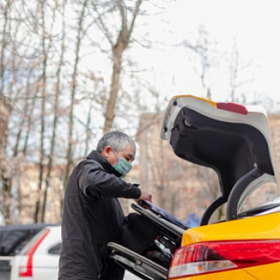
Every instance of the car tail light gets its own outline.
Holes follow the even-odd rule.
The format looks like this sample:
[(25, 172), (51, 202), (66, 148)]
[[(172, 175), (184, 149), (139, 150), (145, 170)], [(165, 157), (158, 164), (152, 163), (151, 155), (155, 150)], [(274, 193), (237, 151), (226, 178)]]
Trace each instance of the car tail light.
[(217, 108), (220, 109), (236, 113), (246, 115), (248, 114), (247, 108), (244, 106), (239, 104), (228, 102), (229, 103), (218, 102), (216, 105)]
[(194, 275), (198, 275), (229, 270), (267, 264), (280, 261), (280, 240), (239, 240), (237, 241), (223, 241), (199, 243), (186, 246), (179, 249), (175, 252), (169, 271), (169, 277), (170, 279), (174, 278), (187, 277)]
[(27, 259), (26, 266), (20, 267), (19, 276), (20, 277), (32, 277), (33, 273), (33, 256), (36, 250), (41, 243), (48, 234), (51, 231), (49, 230), (44, 230), (46, 231), (42, 231), (42, 233), (36, 236), (35, 237), (26, 248), (24, 253), (23, 254), (27, 256)]

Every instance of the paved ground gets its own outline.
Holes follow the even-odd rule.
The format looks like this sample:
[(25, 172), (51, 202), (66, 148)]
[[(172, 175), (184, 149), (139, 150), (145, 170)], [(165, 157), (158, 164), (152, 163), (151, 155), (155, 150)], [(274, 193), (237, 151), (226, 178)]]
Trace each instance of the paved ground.
[[(0, 271), (0, 279), (3, 280), (9, 280), (10, 278), (10, 272), (8, 271)], [(133, 279), (135, 278), (130, 278)]]
[[(10, 278), (10, 272), (8, 271), (1, 271), (0, 269), (0, 280), (9, 280)], [(124, 279), (125, 280), (138, 280), (141, 279), (132, 274), (128, 272), (127, 271)]]
[[(3, 266), (3, 264), (2, 266), (3, 260), (1, 264), (0, 262), (0, 280), (10, 280), (10, 269), (7, 268), (7, 266)], [(126, 271), (125, 275), (124, 280), (140, 280), (140, 278), (135, 276), (135, 275), (127, 271)]]
[(10, 268), (11, 270), (10, 265), (10, 261), (6, 259), (4, 260), (2, 260), (6, 257), (2, 257), (1, 259), (0, 257), (0, 280), (9, 280), (10, 278)]

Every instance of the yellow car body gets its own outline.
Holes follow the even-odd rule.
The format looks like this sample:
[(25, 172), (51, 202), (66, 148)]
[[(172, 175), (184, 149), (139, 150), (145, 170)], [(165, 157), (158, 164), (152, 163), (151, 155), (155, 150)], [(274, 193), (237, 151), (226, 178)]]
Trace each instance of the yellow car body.
[[(184, 233), (182, 241), (182, 247), (191, 245), (192, 244), (217, 241), (217, 242), (229, 240), (239, 240), (243, 242), (255, 240), (276, 240), (280, 245), (280, 212), (274, 213), (227, 222), (214, 224), (190, 229)], [(222, 270), (217, 272), (209, 273), (177, 278), (172, 278), (170, 279), (185, 280), (257, 280), (280, 280), (280, 261), (276, 262), (273, 262), (269, 264), (260, 265), (239, 269)]]

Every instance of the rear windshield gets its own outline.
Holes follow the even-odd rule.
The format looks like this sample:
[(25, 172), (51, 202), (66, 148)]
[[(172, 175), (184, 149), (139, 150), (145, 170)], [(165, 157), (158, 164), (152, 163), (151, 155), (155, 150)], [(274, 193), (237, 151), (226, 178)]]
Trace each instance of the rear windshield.
[(35, 235), (22, 249), (19, 253), (19, 255), (26, 255), (30, 250), (35, 243), (49, 230), (46, 228), (42, 230)]
[(46, 226), (35, 224), (37, 225), (14, 225), (0, 226), (0, 256), (13, 256), (19, 253), (26, 244), (40, 231), (47, 226), (45, 225)]
[(259, 214), (268, 210), (270, 210), (279, 206), (280, 206), (280, 204), (278, 203), (271, 203), (269, 204), (261, 205), (261, 206), (245, 211), (238, 214), (238, 216), (239, 218), (251, 216)]

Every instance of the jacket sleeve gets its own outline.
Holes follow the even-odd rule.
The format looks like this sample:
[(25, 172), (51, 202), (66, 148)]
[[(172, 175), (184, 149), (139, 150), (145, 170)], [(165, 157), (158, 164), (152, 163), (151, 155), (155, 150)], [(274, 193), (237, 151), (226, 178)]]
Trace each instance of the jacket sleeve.
[(77, 181), (79, 187), (84, 194), (88, 197), (104, 197), (111, 198), (116, 197), (131, 198), (136, 199), (141, 196), (141, 190), (137, 186), (139, 185), (128, 183), (119, 178), (113, 174), (110, 174), (104, 171), (101, 166), (97, 163), (88, 163), (84, 162), (77, 171)]

